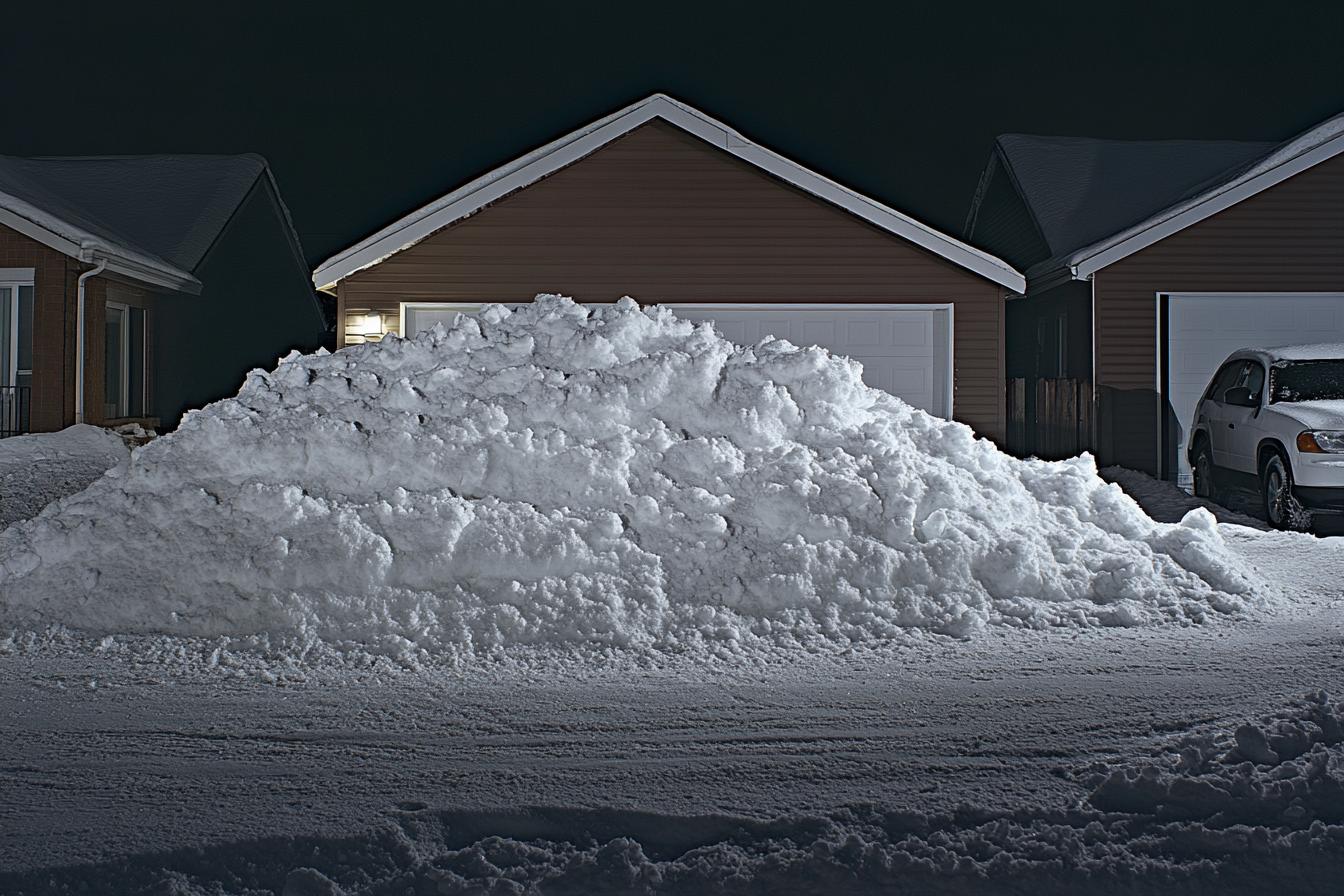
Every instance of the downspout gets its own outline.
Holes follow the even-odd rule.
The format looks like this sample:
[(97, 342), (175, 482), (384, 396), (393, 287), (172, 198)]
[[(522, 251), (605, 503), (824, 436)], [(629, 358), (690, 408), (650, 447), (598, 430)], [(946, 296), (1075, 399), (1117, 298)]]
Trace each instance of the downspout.
[(1090, 289), (1091, 315), (1091, 393), (1089, 400), (1092, 406), (1091, 417), (1092, 424), (1089, 436), (1090, 447), (1095, 462), (1100, 454), (1100, 386), (1098, 382), (1097, 361), (1097, 346), (1099, 335), (1099, 324), (1097, 318), (1097, 299), (1094, 275), (1089, 275), (1087, 279)]
[(107, 259), (95, 259), (94, 254), (98, 244), (91, 242), (83, 242), (80, 249), (79, 261), (83, 263), (97, 263), (96, 267), (81, 274), (78, 279), (77, 296), (77, 334), (75, 388), (75, 424), (85, 423), (85, 400), (84, 377), (86, 341), (85, 335), (85, 296), (86, 280), (102, 272), (107, 266)]

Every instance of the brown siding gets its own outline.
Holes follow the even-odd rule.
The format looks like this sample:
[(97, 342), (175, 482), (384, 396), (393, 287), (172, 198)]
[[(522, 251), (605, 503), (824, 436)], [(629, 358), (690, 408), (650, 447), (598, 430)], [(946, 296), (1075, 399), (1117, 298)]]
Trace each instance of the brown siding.
[(1156, 294), (1173, 292), (1344, 291), (1344, 159), (1344, 154), (1322, 163), (1109, 266), (1095, 275), (1098, 386), (1116, 390), (1142, 390), (1154, 394), (1150, 413), (1137, 412), (1114, 425), (1126, 431), (1134, 427), (1132, 444), (1153, 455), (1144, 466), (1156, 468)]
[(657, 121), (634, 131), (613, 144), (341, 282), (339, 328), (343, 332), (345, 316), (377, 309), (395, 317), (400, 301), (518, 302), (544, 292), (562, 293), (581, 301), (609, 302), (627, 294), (646, 304), (681, 302), (860, 303), (954, 302), (955, 416), (988, 437), (1003, 438), (1003, 292), (1000, 287), (774, 178), (672, 126)]

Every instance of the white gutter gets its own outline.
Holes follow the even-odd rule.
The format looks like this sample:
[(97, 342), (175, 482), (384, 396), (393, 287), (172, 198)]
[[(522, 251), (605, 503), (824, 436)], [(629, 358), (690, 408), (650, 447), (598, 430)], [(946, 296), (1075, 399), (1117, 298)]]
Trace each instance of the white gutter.
[(1074, 253), (1068, 262), (1073, 279), (1083, 280), (1105, 267), (1319, 164), (1344, 152), (1344, 115), (1339, 115), (1275, 150), (1255, 164), (1250, 170), (1197, 196), (1164, 210), (1121, 232)]
[(87, 279), (100, 273), (107, 267), (107, 259), (95, 259), (94, 254), (98, 248), (97, 243), (85, 242), (80, 245), (79, 260), (85, 263), (97, 262), (96, 267), (81, 274), (78, 279), (76, 371), (75, 376), (75, 424), (81, 424), (85, 422), (84, 370), (85, 366), (85, 288)]

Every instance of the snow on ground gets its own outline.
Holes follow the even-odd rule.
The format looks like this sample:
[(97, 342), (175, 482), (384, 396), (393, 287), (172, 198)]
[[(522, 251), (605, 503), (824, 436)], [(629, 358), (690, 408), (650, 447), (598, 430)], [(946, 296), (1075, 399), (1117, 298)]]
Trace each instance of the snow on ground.
[(0, 440), (0, 524), (6, 525), (32, 517), (54, 500), (82, 491), (112, 467), (128, 460), (131, 451), (123, 439), (103, 428), (81, 424), (53, 434), (19, 436)]
[(542, 297), (513, 313), (496, 305), (452, 328), (326, 354), (288, 357), (272, 373), (253, 372), (238, 396), (188, 415), (175, 433), (151, 442), (93, 486), (0, 535), (0, 623), (39, 630), (54, 623), (98, 634), (148, 633), (204, 637), (268, 637), (303, 652), (320, 645), (392, 655), (409, 662), (522, 646), (641, 649), (667, 653), (849, 647), (919, 630), (967, 638), (991, 623), (1031, 627), (1193, 623), (1255, 607), (1266, 595), (1222, 544), (1212, 515), (1196, 511), (1175, 525), (1155, 524), (1122, 491), (1101, 481), (1088, 457), (1056, 464), (1012, 459), (962, 425), (939, 420), (862, 383), (858, 364), (772, 339), (744, 349), (663, 309), (642, 310), (630, 299), (594, 312), (559, 297)]
[[(110, 476), (60, 501), (1, 533), (0, 742), (0, 892), (239, 894), (770, 892), (1116, 893), (1326, 891), (1344, 871), (1344, 539), (1267, 531), (1133, 471), (1011, 460), (949, 425), (864, 388), (849, 364), (774, 342), (735, 350), (710, 331), (624, 306), (589, 319), (559, 299), (443, 333), (286, 362), (134, 454), (105, 453)], [(71, 430), (41, 442), (105, 437)]]

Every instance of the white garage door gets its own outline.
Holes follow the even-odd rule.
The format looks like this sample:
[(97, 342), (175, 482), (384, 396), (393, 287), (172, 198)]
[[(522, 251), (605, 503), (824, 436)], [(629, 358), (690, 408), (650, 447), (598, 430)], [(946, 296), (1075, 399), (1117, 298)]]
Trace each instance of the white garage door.
[(952, 313), (950, 305), (810, 305), (769, 306), (738, 304), (672, 304), (668, 306), (680, 317), (694, 321), (712, 320), (718, 330), (735, 343), (749, 345), (771, 335), (799, 346), (817, 345), (862, 363), (864, 383), (894, 394), (912, 405), (940, 417), (950, 418), (952, 409)]
[[(820, 345), (835, 354), (851, 357), (864, 365), (863, 379), (868, 385), (883, 389), (936, 416), (950, 419), (952, 411), (952, 304), (906, 305), (841, 305), (667, 304), (681, 318), (694, 321), (711, 320), (726, 337), (739, 344), (749, 345), (771, 335), (801, 346)], [(450, 326), (457, 313), (475, 313), (481, 306), (464, 304), (402, 303), (401, 333), (412, 334), (440, 322)]]
[(1191, 479), (1184, 449), (1191, 420), (1198, 400), (1219, 364), (1236, 349), (1344, 340), (1344, 293), (1322, 293), (1216, 294), (1170, 294), (1168, 309), (1168, 342), (1167, 397), (1180, 429), (1173, 436), (1179, 447), (1178, 484), (1189, 486)]

